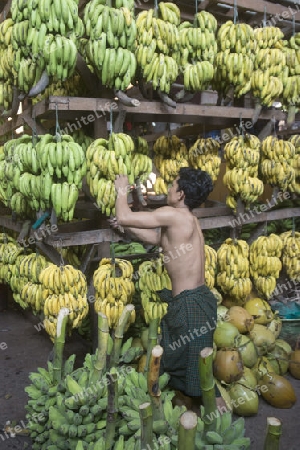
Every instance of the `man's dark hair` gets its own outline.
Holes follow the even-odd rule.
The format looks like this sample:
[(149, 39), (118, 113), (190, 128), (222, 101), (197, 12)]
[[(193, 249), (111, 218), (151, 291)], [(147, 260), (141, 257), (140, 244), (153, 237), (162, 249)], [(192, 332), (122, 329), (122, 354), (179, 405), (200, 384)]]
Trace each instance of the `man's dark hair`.
[(199, 207), (207, 198), (210, 193), (213, 189), (213, 184), (212, 180), (210, 176), (207, 172), (197, 169), (186, 167), (184, 167), (179, 169), (178, 191), (182, 190), (185, 195), (184, 203), (188, 206), (189, 210)]

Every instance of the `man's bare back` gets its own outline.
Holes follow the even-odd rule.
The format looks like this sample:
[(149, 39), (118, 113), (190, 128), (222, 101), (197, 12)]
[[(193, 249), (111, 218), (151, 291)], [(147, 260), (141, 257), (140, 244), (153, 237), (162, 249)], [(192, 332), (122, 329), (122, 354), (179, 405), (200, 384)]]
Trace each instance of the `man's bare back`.
[(197, 218), (185, 208), (173, 208), (170, 219), (171, 226), (167, 227), (162, 227), (161, 234), (160, 244), (163, 250), (164, 258), (164, 262), (172, 282), (172, 292), (173, 296), (179, 295), (182, 291), (194, 289), (199, 286), (203, 285), (205, 281), (204, 270), (204, 239)]

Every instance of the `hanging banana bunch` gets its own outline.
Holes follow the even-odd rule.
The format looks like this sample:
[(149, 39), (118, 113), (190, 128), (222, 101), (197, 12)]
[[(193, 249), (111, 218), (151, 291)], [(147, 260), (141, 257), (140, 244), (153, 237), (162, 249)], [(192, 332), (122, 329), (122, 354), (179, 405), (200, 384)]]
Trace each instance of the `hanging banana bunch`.
[(179, 34), (179, 48), (180, 54), (178, 63), (183, 73), (184, 81), (184, 89), (192, 92), (204, 90), (209, 86), (214, 74), (214, 61), (217, 50), (216, 32), (217, 28), (217, 22), (214, 16), (210, 13), (204, 10), (194, 15), (194, 24), (186, 21), (181, 23), (178, 28)]
[(118, 1), (118, 6), (114, 7), (108, 6), (105, 1), (97, 0), (92, 0), (85, 5), (83, 20), (88, 38), (85, 42), (85, 52), (87, 60), (92, 67), (104, 86), (112, 88), (124, 90), (135, 80), (135, 76), (137, 64), (135, 54), (135, 44), (137, 32), (136, 24), (133, 12), (134, 7), (128, 8), (127, 2)]
[(0, 63), (0, 108), (3, 108), (5, 110), (10, 110), (12, 106), (13, 98), (13, 86), (17, 75), (14, 69), (14, 51), (11, 42), (11, 37), (14, 23), (12, 19), (8, 18), (1, 23), (0, 28), (0, 52), (1, 56)]
[(234, 97), (239, 97), (251, 90), (251, 77), (253, 69), (253, 63), (255, 48), (254, 34), (253, 29), (250, 25), (243, 23), (234, 23), (230, 20), (220, 26), (217, 33), (218, 52), (215, 59), (215, 73), (213, 87), (225, 96), (228, 91), (232, 88)]
[(135, 179), (139, 178), (141, 182), (145, 182), (152, 171), (152, 159), (148, 155), (149, 149), (148, 142), (142, 137), (138, 136), (134, 142), (135, 146), (132, 158), (132, 168), (134, 180)]
[(218, 267), (217, 284), (222, 292), (228, 295), (240, 305), (244, 304), (248, 295), (249, 295), (252, 289), (252, 283), (250, 279), (249, 262), (249, 246), (245, 240), (236, 240), (229, 238), (220, 246), (217, 252), (217, 261)]
[(200, 138), (190, 147), (189, 152), (189, 163), (193, 168), (200, 169), (207, 172), (211, 177), (213, 181), (216, 181), (220, 170), (221, 162), (221, 158), (219, 154), (220, 145), (218, 141), (212, 138)]
[(180, 10), (176, 4), (169, 2), (159, 2), (158, 9), (150, 9), (146, 11), (142, 11), (137, 17), (136, 23), (137, 25), (137, 41), (136, 56), (138, 68), (141, 72), (143, 78), (148, 82), (152, 82), (153, 88), (158, 89), (163, 92), (169, 93), (172, 84), (176, 79), (179, 73), (179, 69), (177, 63), (179, 55), (179, 40), (178, 27), (180, 23)]
[(138, 286), (141, 293), (141, 300), (144, 311), (144, 317), (147, 324), (152, 320), (157, 318), (161, 319), (166, 314), (168, 305), (164, 302), (162, 302), (157, 292), (165, 288), (171, 290), (172, 288), (171, 281), (167, 272), (164, 266), (164, 257), (161, 253), (157, 259), (149, 261), (144, 261), (139, 267), (138, 271), (139, 277)]
[(290, 280), (299, 281), (300, 271), (300, 233), (292, 230), (281, 234), (280, 237), (283, 241), (282, 260), (283, 267), (287, 274)]
[(294, 145), (295, 149), (295, 155), (293, 159), (291, 160), (290, 164), (293, 169), (294, 169), (295, 173), (295, 178), (294, 182), (291, 183), (291, 192), (294, 192), (299, 195), (300, 193), (300, 136), (298, 135), (292, 135), (288, 140)]
[(282, 266), (281, 260), (280, 260), (283, 248), (283, 243), (280, 237), (272, 233), (268, 236), (259, 236), (250, 246), (249, 261), (250, 259), (250, 272), (254, 285), (257, 290), (264, 298), (269, 299), (276, 288), (276, 281), (279, 276)]
[(258, 179), (258, 170), (260, 158), (260, 149), (261, 145), (260, 141), (256, 136), (248, 134), (233, 137), (224, 147), (224, 156), (227, 162), (226, 168), (226, 172), (223, 178), (223, 182), (230, 192), (226, 199), (226, 204), (235, 211), (238, 197), (245, 203), (246, 208), (249, 208), (252, 203), (263, 193), (264, 187), (263, 182)]
[(287, 126), (289, 127), (295, 122), (295, 115), (299, 109), (300, 83), (299, 79), (300, 69), (300, 34), (296, 33), (295, 35), (291, 36), (289, 40), (283, 42), (286, 44), (283, 46), (282, 51), (284, 52), (286, 64), (282, 67), (281, 76), (283, 85), (282, 100), (283, 107), (287, 112)]
[(269, 136), (262, 141), (262, 159), (260, 169), (265, 183), (277, 186), (284, 191), (291, 190), (295, 183), (295, 171), (293, 167), (295, 156), (295, 148), (291, 141), (285, 141), (274, 136)]
[(207, 245), (205, 245), (205, 283), (208, 287), (210, 289), (214, 288), (215, 284), (215, 280), (217, 271), (217, 252), (211, 247)]
[[(135, 289), (132, 279), (133, 271), (133, 266), (129, 261), (118, 258), (114, 260), (111, 258), (103, 258), (100, 262), (98, 269), (94, 272), (93, 281), (96, 293), (94, 306), (96, 313), (100, 312), (106, 315), (108, 320), (108, 324), (110, 328), (116, 328), (125, 305), (131, 302)], [(133, 310), (130, 317), (131, 321), (130, 323), (134, 323), (136, 317), (135, 314), (135, 310)]]
[[(162, 136), (156, 140), (153, 146), (153, 150), (155, 154), (154, 159), (154, 164), (160, 174), (154, 185), (154, 190), (157, 195), (161, 193), (167, 193), (167, 183), (171, 183), (176, 177), (181, 167), (188, 167), (188, 151), (184, 143), (176, 136), (172, 135), (173, 136)], [(163, 182), (159, 180), (163, 178)]]

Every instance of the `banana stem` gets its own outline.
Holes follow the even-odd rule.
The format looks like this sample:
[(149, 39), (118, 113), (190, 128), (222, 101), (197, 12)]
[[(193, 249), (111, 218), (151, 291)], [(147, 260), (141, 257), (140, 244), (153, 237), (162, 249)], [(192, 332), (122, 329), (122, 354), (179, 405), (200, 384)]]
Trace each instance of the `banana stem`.
[(178, 450), (195, 450), (195, 441), (197, 425), (197, 414), (191, 411), (185, 411), (180, 418), (178, 433)]
[(274, 417), (268, 417), (267, 420), (267, 435), (265, 439), (263, 450), (279, 450), (279, 443), (282, 432), (282, 425), (280, 420)]
[(151, 403), (147, 402), (142, 404), (139, 407), (139, 411), (141, 422), (141, 439), (140, 448), (145, 449), (151, 449), (153, 445), (153, 421)]
[(99, 312), (98, 315), (98, 339), (97, 358), (94, 364), (94, 369), (91, 375), (90, 384), (97, 383), (97, 381), (101, 379), (102, 375), (106, 368), (107, 358), (107, 354), (109, 334), (109, 329), (107, 317), (103, 313)]
[[(200, 372), (200, 379), (202, 394), (202, 398), (204, 409), (204, 428), (205, 432), (210, 431), (217, 431), (217, 420), (216, 413), (217, 409), (215, 391), (215, 383), (213, 375), (213, 348), (207, 347), (200, 352), (199, 370)], [(211, 420), (211, 416), (213, 419)]]
[(296, 106), (294, 104), (290, 104), (288, 107), (288, 111), (286, 123), (288, 128), (295, 122)]
[(165, 420), (161, 398), (161, 392), (159, 386), (159, 375), (160, 363), (163, 352), (163, 348), (159, 345), (156, 345), (153, 349), (151, 355), (148, 373), (147, 376), (147, 382), (148, 392), (150, 396), (153, 416), (153, 421), (161, 420)]
[(149, 368), (149, 364), (152, 352), (152, 350), (157, 344), (158, 330), (159, 322), (160, 318), (156, 318), (151, 320), (149, 325), (148, 340), (147, 351), (147, 355), (145, 367), (144, 372), (147, 373)]
[(260, 99), (256, 98), (255, 100), (255, 104), (254, 113), (252, 117), (252, 125), (254, 125), (257, 121), (261, 112), (262, 108), (262, 105)]
[(54, 343), (54, 349), (53, 372), (53, 378), (56, 383), (60, 382), (62, 378), (62, 372), (63, 352), (65, 344), (66, 327), (68, 322), (68, 317), (70, 313), (69, 308), (62, 308), (59, 312), (57, 322), (57, 331)]
[(114, 444), (115, 436), (115, 432), (117, 420), (118, 412), (118, 392), (117, 371), (114, 367), (109, 371), (111, 372), (106, 374), (108, 382), (108, 395), (107, 416), (106, 423), (105, 446), (105, 450), (110, 450)]
[(119, 364), (119, 360), (123, 339), (124, 333), (130, 319), (131, 312), (135, 309), (134, 305), (130, 304), (125, 306), (120, 317), (118, 324), (115, 331), (113, 348), (112, 352), (111, 361), (111, 366), (116, 366)]

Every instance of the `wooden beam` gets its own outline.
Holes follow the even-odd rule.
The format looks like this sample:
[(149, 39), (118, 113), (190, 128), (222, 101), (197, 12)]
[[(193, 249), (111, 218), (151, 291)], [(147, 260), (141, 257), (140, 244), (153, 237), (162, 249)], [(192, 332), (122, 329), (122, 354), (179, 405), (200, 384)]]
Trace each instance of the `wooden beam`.
[(21, 231), (23, 226), (23, 222), (19, 221), (14, 221), (11, 217), (5, 216), (1, 216), (0, 219), (0, 226), (14, 231), (19, 232)]
[(7, 18), (11, 16), (10, 12), (12, 1), (13, 0), (8, 0), (2, 11), (0, 15), (0, 23), (7, 19)]
[(83, 245), (94, 244), (104, 242), (118, 242), (124, 238), (114, 233), (112, 229), (102, 229), (100, 230), (95, 230), (79, 232), (69, 233), (56, 233), (55, 235), (51, 235), (45, 238), (45, 242), (49, 245), (56, 247), (66, 247), (70, 246)]
[[(49, 245), (41, 241), (36, 241), (35, 245), (39, 248), (42, 253), (54, 264), (58, 266), (60, 266), (62, 262), (62, 258), (60, 254), (56, 249)], [(63, 258), (64, 265), (68, 265), (69, 263), (67, 259)]]
[(17, 116), (8, 121), (7, 119), (4, 124), (0, 126), (0, 137), (5, 135), (8, 133), (9, 133), (23, 125), (24, 125), (24, 119), (22, 114), (21, 114)]

